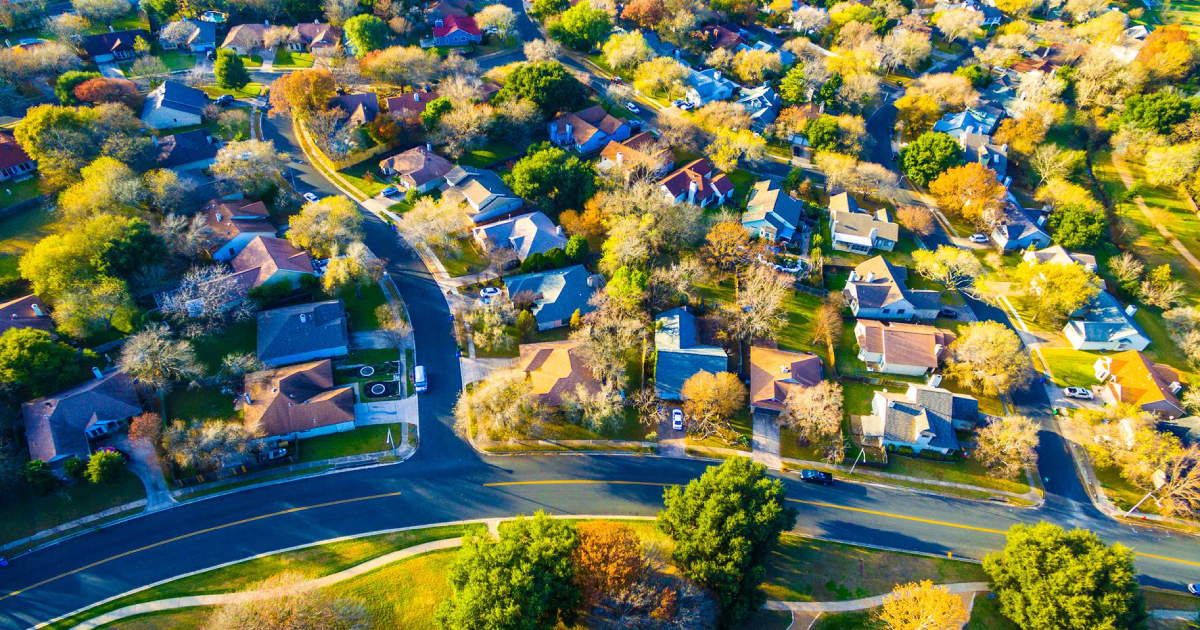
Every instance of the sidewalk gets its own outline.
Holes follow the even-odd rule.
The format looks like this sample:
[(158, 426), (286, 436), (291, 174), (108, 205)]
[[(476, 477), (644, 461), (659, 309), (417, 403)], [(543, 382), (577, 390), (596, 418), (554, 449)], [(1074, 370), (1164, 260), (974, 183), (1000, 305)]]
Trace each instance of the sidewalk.
[[(806, 613), (830, 613), (849, 612), (878, 607), (882, 605), (890, 594), (886, 594), (854, 600), (827, 602), (815, 602), (767, 601), (766, 610), (787, 611)], [(986, 582), (975, 582), (971, 583), (956, 583), (939, 585), (947, 588), (951, 594), (969, 595), (980, 592), (990, 591), (990, 585)]]

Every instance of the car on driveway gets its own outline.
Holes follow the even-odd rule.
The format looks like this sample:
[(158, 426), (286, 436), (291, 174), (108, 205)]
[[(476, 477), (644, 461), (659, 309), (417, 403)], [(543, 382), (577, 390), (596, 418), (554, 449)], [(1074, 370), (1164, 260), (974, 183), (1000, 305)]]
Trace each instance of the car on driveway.
[(833, 482), (833, 474), (824, 471), (813, 469), (804, 469), (800, 471), (801, 480), (808, 483), (813, 483), (823, 485), (831, 485)]
[(987, 243), (989, 239), (988, 236), (981, 233), (976, 233), (969, 236), (969, 241), (973, 243)]
[(229, 94), (224, 94), (217, 98), (215, 102), (218, 106), (225, 106), (234, 103), (234, 97)]
[(208, 50), (206, 54), (207, 59), (210, 60), (214, 60), (216, 59), (216, 55), (215, 51), (211, 50)]
[(1187, 590), (1194, 595), (1200, 595), (1200, 584), (1194, 583), (1189, 583), (1187, 586)]
[(501, 290), (497, 287), (486, 287), (480, 290), (480, 296), (487, 298), (499, 296), (501, 294)]
[(1064, 394), (1068, 397), (1079, 399), (1090, 400), (1094, 399), (1094, 395), (1092, 391), (1086, 388), (1076, 387), (1066, 387), (1064, 390)]
[(948, 319), (958, 319), (959, 315), (958, 312), (950, 309), (943, 309), (938, 312), (938, 317)]
[(389, 186), (380, 191), (381, 196), (389, 197), (398, 194), (399, 190), (394, 186)]
[(275, 448), (263, 452), (259, 454), (258, 459), (264, 462), (279, 459), (287, 456), (288, 452), (286, 448)]
[(632, 102), (628, 102), (624, 105), (626, 109), (633, 113), (638, 114), (640, 113), (640, 109), (637, 104)]
[(311, 202), (315, 202), (319, 201), (319, 197), (311, 192), (307, 192), (303, 194), (303, 198), (307, 201)]
[(682, 410), (678, 408), (674, 408), (671, 413), (672, 419), (672, 429), (677, 431), (684, 430), (684, 416)]

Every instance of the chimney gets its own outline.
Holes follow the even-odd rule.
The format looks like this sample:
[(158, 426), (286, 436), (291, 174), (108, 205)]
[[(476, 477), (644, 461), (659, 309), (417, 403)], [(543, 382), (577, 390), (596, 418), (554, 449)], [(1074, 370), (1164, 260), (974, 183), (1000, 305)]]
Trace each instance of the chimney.
[(935, 358), (939, 356), (944, 348), (942, 344), (935, 344)]
[(565, 135), (567, 138), (571, 138), (572, 136), (573, 127), (572, 124), (568, 122), (565, 126)]
[(786, 374), (790, 374), (790, 365), (785, 364), (781, 366), (781, 373)]
[(623, 153), (619, 150), (616, 154), (616, 164), (619, 166), (623, 164)]
[(222, 221), (222, 216), (220, 212), (216, 212), (215, 215), (216, 220), (218, 223)]
[(865, 279), (865, 282), (870, 283), (874, 281), (875, 277), (875, 272), (873, 271), (869, 271)]
[(563, 237), (563, 228), (560, 226), (556, 226), (556, 235), (561, 237), (562, 235)]
[(302, 312), (299, 316), (300, 322), (303, 323), (307, 322), (307, 314), (303, 313)]
[(413, 93), (413, 101), (415, 102), (419, 102), (420, 98), (419, 97), (419, 93), (415, 91)]
[(721, 72), (718, 70), (714, 72), (714, 80), (716, 81), (720, 81), (722, 76)]
[(697, 190), (697, 185), (695, 181), (689, 181), (688, 195), (687, 199), (688, 203), (695, 203), (695, 198)]
[(1131, 304), (1126, 307), (1125, 312), (1127, 316), (1131, 317), (1137, 312), (1138, 308), (1135, 304)]
[(869, 240), (872, 245), (874, 244), (878, 236), (878, 232), (879, 232), (878, 228), (871, 228), (869, 235)]
[(92, 372), (94, 376), (97, 380), (102, 380), (103, 376), (99, 368), (94, 366), (92, 368)]
[(35, 316), (39, 317), (43, 317), (44, 315), (40, 307), (37, 303), (33, 303), (31, 306)]
[(858, 277), (858, 274), (856, 270), (851, 270), (848, 279), (849, 282), (853, 282), (857, 281)]
[(1172, 394), (1178, 394), (1182, 389), (1181, 383), (1175, 382), (1170, 383), (1169, 388)]
[(587, 284), (590, 288), (595, 286), (594, 279), (595, 278), (593, 275), (589, 275), (587, 279)]
[(111, 25), (110, 26), (110, 33), (114, 33), (115, 32), (115, 28)]
[(432, 146), (430, 142), (427, 142), (426, 147), (426, 152), (432, 152)]
[(244, 401), (245, 399), (246, 404), (253, 404), (253, 402), (248, 392), (244, 392), (243, 395)]

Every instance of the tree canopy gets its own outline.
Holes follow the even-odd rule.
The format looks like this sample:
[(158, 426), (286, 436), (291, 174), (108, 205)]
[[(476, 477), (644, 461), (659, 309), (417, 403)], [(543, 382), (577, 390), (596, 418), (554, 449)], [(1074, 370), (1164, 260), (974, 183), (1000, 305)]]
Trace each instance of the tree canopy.
[(510, 175), (510, 185), (517, 195), (529, 200), (544, 210), (555, 211), (580, 207), (592, 196), (596, 188), (595, 175), (589, 164), (559, 148), (543, 145), (531, 149), (530, 153), (515, 164)]
[(939, 132), (926, 132), (900, 151), (900, 166), (911, 180), (921, 186), (926, 186), (949, 169), (962, 163), (963, 157), (962, 147), (950, 136)]
[(45, 331), (29, 328), (11, 328), (0, 336), (0, 380), (27, 388), (34, 397), (57, 392), (71, 386), (80, 380), (82, 368), (77, 351), (66, 344), (55, 340)]
[(347, 20), (343, 27), (348, 41), (357, 57), (361, 58), (373, 51), (382, 49), (386, 44), (390, 32), (386, 24), (379, 18), (373, 15), (363, 14), (354, 16)]
[(240, 56), (232, 50), (227, 48), (222, 48), (218, 50), (213, 69), (218, 87), (223, 89), (240, 90), (250, 82), (250, 76)]
[(589, 52), (607, 38), (612, 29), (612, 19), (607, 9), (600, 7), (593, 7), (590, 0), (583, 0), (563, 12), (557, 20), (551, 22), (548, 29), (551, 35), (560, 40), (565, 45), (576, 50)]
[(1191, 110), (1190, 103), (1175, 91), (1161, 91), (1150, 94), (1136, 94), (1125, 100), (1125, 109), (1120, 116), (1122, 122), (1161, 134), (1169, 133), (1174, 126), (1187, 118)]
[(503, 87), (497, 94), (496, 99), (502, 103), (524, 99), (534, 103), (547, 118), (560, 111), (574, 110), (586, 101), (586, 89), (561, 63), (555, 61), (521, 64), (509, 74)]
[(1056, 209), (1050, 214), (1047, 224), (1056, 242), (1063, 247), (1070, 249), (1092, 249), (1098, 247), (1108, 239), (1108, 223), (1107, 216), (1103, 208), (1097, 208), (1082, 204), (1071, 204)]

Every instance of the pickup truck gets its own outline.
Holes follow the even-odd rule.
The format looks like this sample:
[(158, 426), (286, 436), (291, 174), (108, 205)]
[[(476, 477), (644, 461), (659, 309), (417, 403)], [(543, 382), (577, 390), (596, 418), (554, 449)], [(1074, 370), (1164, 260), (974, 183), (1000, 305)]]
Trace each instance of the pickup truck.
[(831, 485), (833, 482), (833, 474), (824, 471), (812, 469), (805, 469), (800, 471), (801, 481), (808, 483), (814, 483), (824, 485)]

